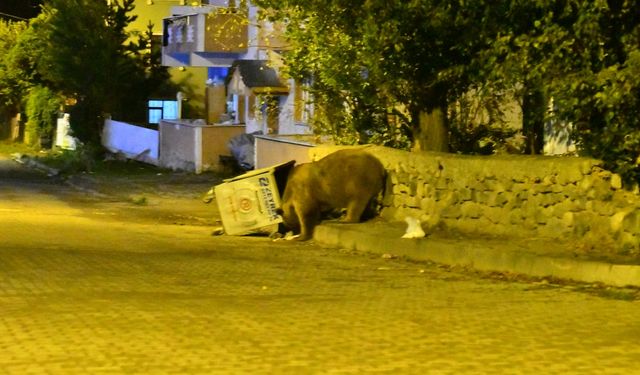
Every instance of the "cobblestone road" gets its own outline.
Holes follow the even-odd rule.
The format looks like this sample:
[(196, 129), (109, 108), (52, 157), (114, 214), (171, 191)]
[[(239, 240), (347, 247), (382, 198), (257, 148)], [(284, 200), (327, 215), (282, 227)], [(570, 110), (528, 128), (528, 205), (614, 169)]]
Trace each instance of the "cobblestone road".
[(124, 211), (122, 202), (72, 201), (60, 188), (35, 181), (20, 183), (0, 179), (0, 374), (512, 374), (640, 374), (640, 302), (607, 299), (541, 283), (502, 282), (432, 265), (322, 248), (312, 244), (295, 244), (256, 237), (212, 237), (210, 227), (199, 225), (177, 225), (154, 219), (149, 210), (163, 210), (162, 201), (145, 208), (147, 215), (135, 216), (136, 206)]

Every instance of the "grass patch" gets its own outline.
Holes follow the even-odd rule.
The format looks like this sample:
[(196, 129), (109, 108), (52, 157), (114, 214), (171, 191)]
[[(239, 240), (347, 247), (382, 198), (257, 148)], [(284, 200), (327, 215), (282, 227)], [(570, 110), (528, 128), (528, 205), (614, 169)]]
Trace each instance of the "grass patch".
[(47, 166), (58, 170), (61, 175), (71, 175), (81, 173), (87, 173), (110, 177), (133, 176), (150, 176), (166, 172), (166, 170), (148, 164), (126, 159), (121, 160), (105, 158), (104, 149), (97, 150), (87, 147), (80, 147), (75, 150), (70, 150), (56, 149), (37, 152), (31, 149), (19, 148), (18, 149), (24, 150), (23, 154), (29, 155)]
[(199, 174), (183, 171), (176, 171), (133, 160), (126, 159), (121, 155), (116, 155), (108, 153), (102, 148), (95, 149), (86, 147), (80, 147), (76, 150), (64, 150), (60, 149), (44, 150), (38, 150), (21, 143), (7, 142), (0, 142), (0, 155), (9, 155), (17, 153), (27, 156), (45, 166), (57, 170), (56, 174), (64, 177), (81, 174), (89, 174), (98, 181), (109, 182), (135, 180), (151, 184), (158, 183), (184, 185), (206, 183), (211, 186), (220, 183), (223, 178), (228, 177), (216, 171), (206, 171)]
[(36, 149), (26, 144), (19, 142), (13, 142), (4, 140), (6, 141), (0, 141), (0, 154), (9, 155), (16, 153), (34, 155), (35, 155), (39, 152)]

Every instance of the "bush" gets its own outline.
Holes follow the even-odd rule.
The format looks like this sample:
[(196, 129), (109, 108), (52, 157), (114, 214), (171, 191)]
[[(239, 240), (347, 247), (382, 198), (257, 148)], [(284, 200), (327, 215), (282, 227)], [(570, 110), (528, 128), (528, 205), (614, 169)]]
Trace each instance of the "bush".
[(50, 148), (52, 143), (55, 126), (62, 101), (60, 97), (52, 92), (49, 88), (41, 86), (34, 86), (29, 93), (26, 102), (26, 113), (27, 119), (26, 126), (26, 130), (31, 136), (29, 143), (40, 147)]

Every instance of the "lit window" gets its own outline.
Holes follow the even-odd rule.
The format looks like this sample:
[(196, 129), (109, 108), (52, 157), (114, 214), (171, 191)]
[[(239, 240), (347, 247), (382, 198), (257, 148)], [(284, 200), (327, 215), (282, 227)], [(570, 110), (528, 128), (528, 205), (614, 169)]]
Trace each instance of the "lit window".
[(178, 102), (175, 100), (148, 100), (148, 124), (158, 124), (162, 119), (171, 120), (178, 118)]
[(162, 118), (162, 113), (164, 112), (160, 109), (149, 109), (149, 118), (148, 120), (149, 124), (158, 124)]

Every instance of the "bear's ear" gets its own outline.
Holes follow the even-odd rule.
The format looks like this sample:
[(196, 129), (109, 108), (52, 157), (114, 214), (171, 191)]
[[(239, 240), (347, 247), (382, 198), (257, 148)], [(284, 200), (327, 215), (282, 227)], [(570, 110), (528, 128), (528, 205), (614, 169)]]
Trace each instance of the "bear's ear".
[(284, 212), (282, 208), (277, 208), (276, 211), (277, 214), (282, 216)]

